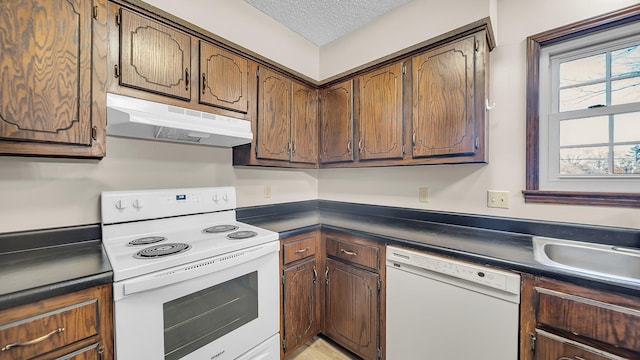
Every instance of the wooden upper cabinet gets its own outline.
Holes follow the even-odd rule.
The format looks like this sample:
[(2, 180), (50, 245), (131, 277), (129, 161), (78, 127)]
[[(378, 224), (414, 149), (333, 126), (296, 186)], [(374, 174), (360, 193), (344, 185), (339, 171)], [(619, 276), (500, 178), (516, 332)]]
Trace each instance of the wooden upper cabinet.
[(258, 89), (258, 93), (257, 146), (257, 158), (263, 159), (280, 160), (289, 160), (290, 156), (290, 135), (291, 95), (292, 81), (282, 74), (275, 72), (263, 67), (259, 68)]
[(106, 52), (106, 42), (97, 43), (92, 47), (92, 35), (104, 41), (106, 14), (106, 4), (102, 1), (95, 1), (96, 15), (94, 20), (92, 1), (70, 0), (5, 0), (0, 5), (0, 67), (2, 71), (0, 89), (0, 154), (16, 154), (99, 157), (104, 155), (103, 139), (97, 137), (103, 134), (99, 118), (94, 119), (94, 110), (92, 106), (92, 93), (101, 105), (100, 96), (104, 96), (105, 66), (97, 62), (94, 75), (98, 75), (94, 82), (102, 81), (102, 86), (92, 86), (92, 58), (104, 57)]
[(403, 158), (403, 118), (402, 113), (403, 63), (399, 62), (361, 76), (359, 81), (360, 91), (359, 138), (358, 147), (360, 160)]
[(120, 85), (127, 86), (158, 93), (182, 99), (190, 100), (191, 96), (190, 76), (191, 70), (191, 36), (155, 21), (124, 9), (120, 9)]
[(200, 40), (200, 103), (228, 109), (244, 113), (248, 112), (248, 83), (247, 79), (248, 71), (248, 61), (244, 58)]
[(344, 82), (339, 83), (322, 90), (321, 103), (321, 136), (320, 163), (354, 161), (353, 146), (353, 80), (348, 80)]
[(295, 162), (316, 164), (318, 159), (318, 93), (316, 89), (294, 82), (293, 83), (293, 95), (291, 119), (291, 130), (292, 142), (291, 161)]
[(468, 37), (434, 49), (414, 57), (412, 61), (413, 91), (413, 157), (469, 155), (474, 154), (476, 150), (475, 117), (475, 101), (485, 101), (475, 98), (475, 71), (476, 40), (480, 41), (478, 35)]

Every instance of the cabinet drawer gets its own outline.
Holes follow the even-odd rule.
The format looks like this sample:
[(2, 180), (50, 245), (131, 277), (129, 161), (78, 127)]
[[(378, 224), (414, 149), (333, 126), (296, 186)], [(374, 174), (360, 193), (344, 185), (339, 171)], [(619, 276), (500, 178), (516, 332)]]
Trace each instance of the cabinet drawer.
[(634, 351), (640, 351), (640, 311), (619, 305), (610, 304), (579, 296), (571, 295), (542, 288), (536, 288), (536, 308), (537, 322), (563, 331), (567, 331), (579, 336), (585, 337)]
[(352, 242), (339, 240), (339, 239), (327, 236), (326, 241), (327, 254), (332, 257), (341, 259), (352, 263), (357, 264), (373, 269), (377, 270), (379, 265), (379, 249), (374, 246), (369, 246)]
[(568, 360), (582, 359), (587, 360), (622, 360), (623, 358), (617, 356), (567, 339), (541, 331), (537, 331), (536, 339), (535, 360), (555, 359)]
[(283, 244), (283, 264), (285, 265), (295, 261), (309, 257), (315, 255), (316, 251), (316, 236), (313, 234), (298, 240), (287, 242)]
[(34, 357), (98, 334), (98, 304), (96, 299), (87, 301), (63, 307), (41, 314), (31, 316), (0, 326), (0, 346), (2, 350), (0, 354), (0, 359), (25, 359)]

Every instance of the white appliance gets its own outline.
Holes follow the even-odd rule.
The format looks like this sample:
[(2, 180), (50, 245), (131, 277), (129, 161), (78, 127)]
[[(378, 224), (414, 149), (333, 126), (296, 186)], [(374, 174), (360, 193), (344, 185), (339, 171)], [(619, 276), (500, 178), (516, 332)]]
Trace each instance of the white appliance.
[(278, 261), (279, 247), (277, 233), (235, 221), (236, 194), (234, 187), (218, 187), (137, 191), (103, 192), (101, 196), (103, 244), (112, 266), (114, 275), (115, 351), (117, 360), (159, 359), (212, 360), (248, 359), (279, 360), (279, 278)]
[(107, 126), (106, 131), (108, 135), (195, 144), (226, 147), (230, 147), (250, 143), (253, 138), (250, 122), (246, 120), (183, 108), (111, 93), (107, 93)]
[(425, 360), (429, 359), (446, 360), (472, 359), (495, 360), (518, 360), (518, 333), (520, 290), (520, 276), (512, 273), (435, 256), (421, 252), (388, 246), (386, 265), (387, 286), (386, 335), (387, 333), (386, 358), (392, 360)]

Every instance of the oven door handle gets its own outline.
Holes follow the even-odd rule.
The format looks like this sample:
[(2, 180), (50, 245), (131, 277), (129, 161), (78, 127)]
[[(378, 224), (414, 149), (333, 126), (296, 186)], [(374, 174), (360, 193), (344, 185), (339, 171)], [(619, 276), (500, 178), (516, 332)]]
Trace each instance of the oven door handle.
[[(264, 244), (230, 253), (193, 262), (184, 265), (171, 268), (155, 273), (142, 276), (127, 280), (121, 281), (122, 286), (118, 286), (118, 282), (114, 284), (114, 299), (117, 300), (122, 297), (154, 289), (189, 280), (218, 271), (232, 267), (264, 256), (271, 253), (280, 251), (278, 241), (273, 241)], [(119, 288), (123, 288), (120, 292)]]

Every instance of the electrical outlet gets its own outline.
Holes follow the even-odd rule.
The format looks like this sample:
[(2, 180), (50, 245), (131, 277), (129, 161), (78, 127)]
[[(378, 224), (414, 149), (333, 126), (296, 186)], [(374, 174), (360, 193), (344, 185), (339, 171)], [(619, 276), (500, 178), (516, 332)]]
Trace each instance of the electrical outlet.
[(429, 194), (428, 187), (419, 187), (419, 202), (428, 202)]
[(264, 198), (271, 198), (271, 186), (269, 185), (265, 185), (264, 188)]
[(487, 206), (495, 208), (502, 208), (509, 209), (509, 191), (501, 191), (489, 190), (487, 193)]

